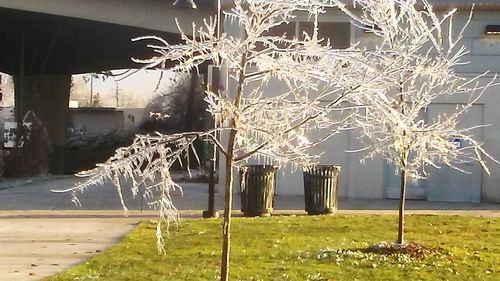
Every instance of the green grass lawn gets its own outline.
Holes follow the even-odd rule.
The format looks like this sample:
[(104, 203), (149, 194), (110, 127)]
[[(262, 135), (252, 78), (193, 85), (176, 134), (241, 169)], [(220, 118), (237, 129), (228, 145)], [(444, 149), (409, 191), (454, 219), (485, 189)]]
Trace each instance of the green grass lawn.
[[(232, 227), (231, 280), (396, 280), (500, 280), (500, 219), (450, 216), (413, 215), (406, 218), (406, 237), (408, 241), (415, 241), (443, 249), (444, 253), (419, 259), (400, 254), (391, 256), (360, 252), (355, 250), (383, 241), (394, 241), (396, 237), (397, 217), (389, 215), (334, 215), (336, 216), (248, 218), (234, 218)], [(177, 229), (171, 230), (166, 240), (167, 255), (158, 255), (155, 243), (155, 224), (147, 222), (141, 224), (127, 235), (121, 242), (96, 257), (61, 274), (44, 280), (60, 281), (65, 280), (135, 280), (218, 280), (221, 242), (220, 231), (221, 220), (184, 220)]]

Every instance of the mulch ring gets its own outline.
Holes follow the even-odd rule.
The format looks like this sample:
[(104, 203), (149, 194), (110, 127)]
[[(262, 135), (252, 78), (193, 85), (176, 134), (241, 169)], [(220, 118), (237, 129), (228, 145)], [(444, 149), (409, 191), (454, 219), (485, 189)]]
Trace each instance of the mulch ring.
[(373, 253), (383, 255), (391, 255), (404, 254), (416, 259), (424, 259), (432, 256), (444, 258), (447, 257), (451, 257), (450, 253), (439, 247), (434, 247), (415, 242), (408, 242), (403, 244), (391, 243), (381, 243), (372, 245), (362, 249), (356, 249), (359, 251), (366, 253)]

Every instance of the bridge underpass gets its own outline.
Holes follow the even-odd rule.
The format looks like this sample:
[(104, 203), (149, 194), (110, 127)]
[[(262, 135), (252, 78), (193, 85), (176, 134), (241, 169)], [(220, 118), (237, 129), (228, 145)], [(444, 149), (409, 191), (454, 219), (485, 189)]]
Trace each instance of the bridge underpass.
[(148, 58), (154, 55), (146, 46), (146, 42), (131, 42), (132, 38), (147, 35), (160, 36), (172, 44), (180, 42), (175, 20), (176, 16), (184, 30), (190, 30), (193, 18), (199, 20), (215, 13), (211, 1), (206, 1), (196, 10), (172, 7), (173, 1), (150, 0), (146, 1), (117, 1), (85, 1), (67, 0), (63, 1), (29, 0), (6, 1), (0, 0), (0, 71), (13, 76), (15, 85), (15, 113), (18, 124), (29, 110), (33, 111), (46, 126), (52, 146), (51, 173), (64, 173), (64, 153), (66, 141), (67, 122), (69, 113), (68, 106), (72, 74), (88, 73), (114, 69), (137, 68), (143, 67), (133, 62), (131, 58)]

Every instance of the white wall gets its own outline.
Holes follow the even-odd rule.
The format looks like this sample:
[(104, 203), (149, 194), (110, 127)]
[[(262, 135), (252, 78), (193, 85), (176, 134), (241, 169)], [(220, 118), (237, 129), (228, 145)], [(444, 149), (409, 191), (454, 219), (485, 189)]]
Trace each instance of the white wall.
[(106, 134), (122, 132), (124, 129), (124, 119), (123, 112), (119, 111), (111, 110), (90, 110), (70, 109), (70, 117), (72, 128), (83, 129), (84, 135), (89, 136), (108, 135)]
[[(364, 164), (360, 164), (361, 153), (346, 153), (345, 151), (360, 148), (356, 130), (340, 134), (323, 145), (318, 149), (326, 151), (321, 160), (321, 164), (331, 164), (343, 166), (340, 178), (339, 198), (372, 198), (381, 199), (387, 197), (388, 174), (393, 172), (383, 159), (379, 158), (367, 160)], [(437, 171), (424, 184), (424, 199), (440, 201), (463, 201), (474, 202), (479, 201), (500, 202), (500, 164), (488, 161), (491, 176), (482, 171), (476, 163), (464, 169), (471, 171), (471, 175), (457, 174), (448, 168)], [(469, 48), (471, 54), (465, 58), (472, 61), (456, 70), (466, 77), (473, 77), (479, 73), (487, 71), (492, 72), (480, 82), (490, 81), (496, 73), (500, 72), (500, 36), (485, 35), (485, 25), (490, 24), (500, 24), (500, 11), (476, 11), (464, 35), (463, 43)], [(482, 139), (488, 152), (496, 159), (500, 159), (500, 87), (489, 88), (475, 107), (471, 111), (470, 119), (461, 122), (477, 121), (484, 124), (492, 124), (488, 127), (478, 131), (478, 139)], [(296, 171), (289, 167), (284, 167), (278, 173), (278, 194), (302, 195), (303, 191), (302, 176), (300, 171)], [(431, 116), (454, 107), (458, 103), (466, 103), (465, 99), (457, 97), (449, 100), (441, 100), (431, 107), (427, 113)], [(368, 46), (372, 45), (377, 43), (374, 36), (353, 28), (352, 37), (353, 42), (359, 41)], [(455, 16), (454, 27), (455, 33), (464, 25), (469, 15), (468, 12), (461, 11)], [(282, 87), (277, 83), (271, 83), (271, 92), (276, 92)], [(234, 34), (238, 34), (238, 30), (234, 25), (230, 26), (226, 23), (227, 28)], [(221, 182), (223, 182), (224, 174), (221, 169)], [(325, 20), (334, 20), (335, 16), (329, 19), (327, 14)], [(235, 191), (239, 187), (236, 180)], [(221, 168), (225, 161), (221, 161)]]

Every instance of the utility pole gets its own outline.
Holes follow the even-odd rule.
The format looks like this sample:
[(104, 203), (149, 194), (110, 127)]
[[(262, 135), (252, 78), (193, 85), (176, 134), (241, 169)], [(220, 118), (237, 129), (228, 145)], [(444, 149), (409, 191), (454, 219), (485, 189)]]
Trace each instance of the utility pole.
[(91, 82), (90, 89), (90, 104), (88, 105), (93, 106), (93, 74), (91, 74), (90, 77), (90, 84)]
[[(203, 212), (203, 218), (215, 218), (219, 217), (219, 213), (215, 209), (215, 177), (217, 170), (217, 148), (214, 142), (213, 144), (209, 145), (209, 156), (210, 158), (209, 163), (208, 206), (208, 210)], [(217, 66), (210, 65), (208, 68), (208, 73), (207, 82), (208, 90), (218, 94), (221, 87), (221, 72), (220, 61), (217, 61)], [(217, 0), (217, 38), (220, 38), (221, 34), (221, 27), (222, 22), (221, 19), (222, 9), (221, 0)], [(213, 136), (215, 139), (219, 139), (219, 134), (214, 130)], [(212, 122), (212, 127), (214, 128), (218, 125), (214, 122)]]
[(115, 94), (116, 102), (116, 108), (120, 107), (119, 106), (119, 91), (123, 90), (121, 89), (119, 89), (118, 86), (118, 82), (116, 82)]
[[(215, 177), (217, 170), (217, 146), (213, 143), (208, 145), (209, 164), (208, 204), (208, 210), (203, 212), (203, 218), (215, 218), (219, 217), (219, 213), (215, 209)], [(207, 86), (208, 90), (214, 93), (219, 94), (221, 83), (221, 68), (216, 66), (210, 65), (208, 68)], [(220, 135), (216, 132), (213, 133), (213, 138), (218, 139)], [(215, 129), (217, 125), (212, 118), (211, 126)]]

